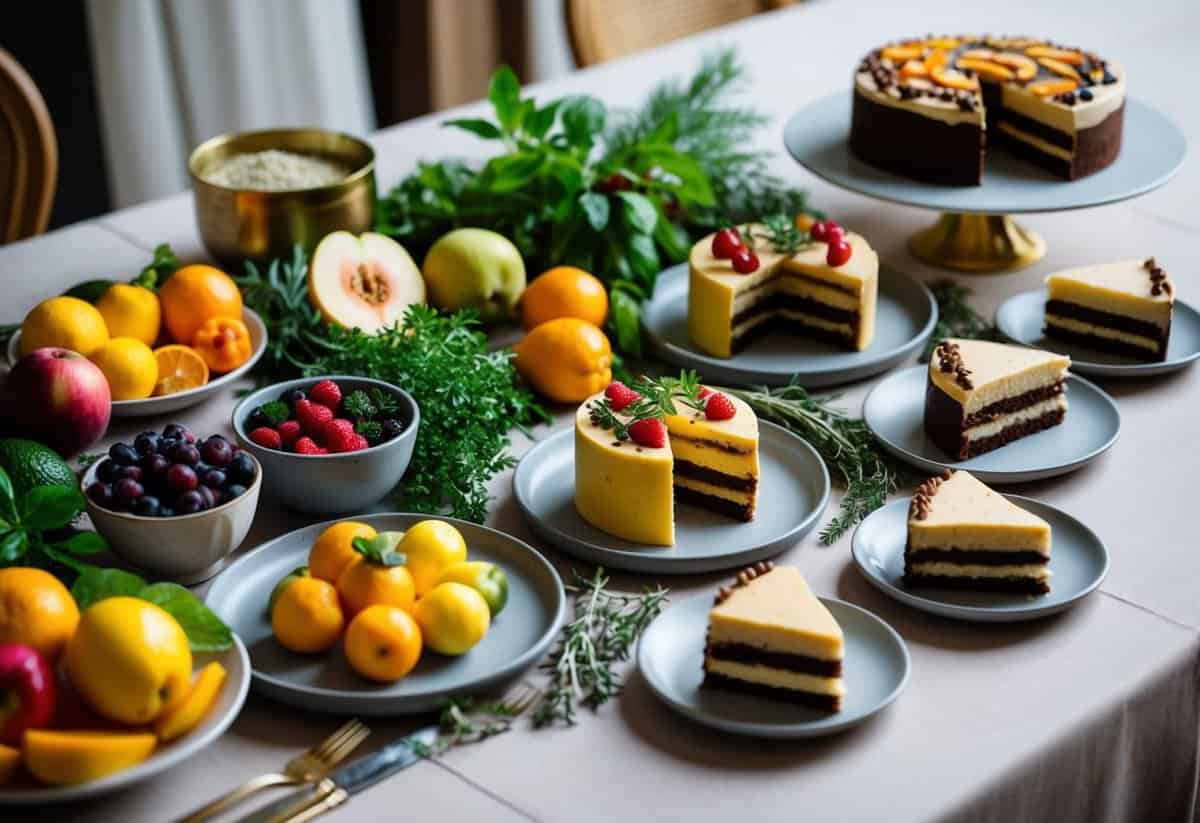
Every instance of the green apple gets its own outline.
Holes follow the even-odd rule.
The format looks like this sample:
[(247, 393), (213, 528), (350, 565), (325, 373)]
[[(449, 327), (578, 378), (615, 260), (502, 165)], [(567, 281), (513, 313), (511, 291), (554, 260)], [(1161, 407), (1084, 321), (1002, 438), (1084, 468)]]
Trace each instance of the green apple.
[(461, 228), (444, 235), (431, 248), (425, 258), (422, 268), (431, 304), (443, 310), (452, 311), (468, 307), (477, 307), (484, 322), (501, 322), (514, 316), (515, 306), (526, 286), (526, 275), (524, 262), (516, 246), (503, 235), (489, 230), (474, 228)]

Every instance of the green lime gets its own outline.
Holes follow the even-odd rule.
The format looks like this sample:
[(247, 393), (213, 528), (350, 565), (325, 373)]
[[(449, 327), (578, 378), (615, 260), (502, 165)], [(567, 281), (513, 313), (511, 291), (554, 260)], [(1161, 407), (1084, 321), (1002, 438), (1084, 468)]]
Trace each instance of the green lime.
[(29, 489), (39, 486), (60, 486), (73, 489), (78, 487), (78, 482), (72, 469), (56, 452), (40, 443), (31, 440), (11, 438), (0, 440), (0, 466), (9, 476), (17, 496), (23, 496)]
[(64, 293), (64, 296), (69, 296), (78, 298), (84, 300), (89, 303), (95, 304), (99, 299), (115, 281), (109, 280), (90, 280), (76, 285)]

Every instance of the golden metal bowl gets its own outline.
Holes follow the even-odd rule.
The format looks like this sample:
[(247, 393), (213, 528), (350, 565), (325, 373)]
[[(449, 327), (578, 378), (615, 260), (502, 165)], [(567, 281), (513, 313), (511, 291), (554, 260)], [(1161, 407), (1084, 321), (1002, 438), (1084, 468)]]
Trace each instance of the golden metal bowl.
[[(331, 231), (346, 230), (357, 234), (371, 229), (376, 194), (373, 149), (363, 141), (346, 134), (314, 128), (292, 128), (225, 134), (206, 141), (193, 150), (189, 160), (199, 232), (208, 252), (220, 262), (239, 268), (243, 259), (262, 261), (290, 256), (293, 245), (298, 244), (310, 252), (319, 240)], [(317, 156), (348, 167), (347, 177), (336, 183), (307, 189), (268, 191), (229, 188), (210, 182), (205, 176), (228, 157), (272, 149)]]

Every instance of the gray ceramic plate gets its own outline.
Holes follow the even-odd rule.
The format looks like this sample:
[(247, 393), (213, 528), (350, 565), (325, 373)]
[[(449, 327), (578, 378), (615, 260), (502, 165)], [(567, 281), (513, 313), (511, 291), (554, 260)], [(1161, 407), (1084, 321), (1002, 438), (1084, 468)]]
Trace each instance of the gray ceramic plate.
[[(158, 749), (146, 760), (135, 766), (87, 783), (70, 786), (27, 788), (0, 788), (0, 807), (8, 805), (38, 805), (78, 801), (126, 788), (151, 778), (183, 762), (211, 744), (225, 732), (234, 721), (244, 704), (251, 682), (250, 665), (246, 648), (236, 636), (233, 647), (225, 652), (195, 655), (193, 666), (197, 669), (211, 661), (219, 661), (226, 670), (226, 679), (217, 702), (199, 726), (181, 738)], [(69, 819), (65, 816), (56, 819)]]
[(904, 553), (907, 536), (907, 501), (896, 501), (874, 512), (857, 527), (852, 540), (852, 553), (855, 563), (870, 583), (897, 600), (918, 609), (947, 617), (981, 622), (1014, 622), (1043, 617), (1069, 608), (1098, 587), (1108, 572), (1108, 552), (1100, 538), (1077, 519), (1054, 507), (1026, 497), (1006, 495), (1009, 500), (1047, 521), (1052, 528), (1051, 572), (1051, 592), (1040, 596), (931, 589), (908, 589), (903, 583)]
[(708, 612), (712, 605), (711, 596), (690, 598), (670, 606), (647, 628), (638, 645), (638, 666), (650, 689), (671, 708), (696, 722), (727, 732), (759, 737), (798, 738), (831, 734), (859, 724), (894, 701), (907, 684), (912, 664), (904, 641), (885, 621), (858, 606), (837, 599), (821, 598), (843, 630), (845, 640), (843, 675), (847, 691), (841, 711), (832, 713), (753, 696), (702, 688), (704, 651)]
[(745, 385), (753, 384), (784, 385), (794, 378), (805, 387), (820, 387), (860, 380), (894, 367), (922, 347), (937, 320), (936, 302), (928, 289), (920, 282), (885, 265), (881, 266), (875, 338), (863, 352), (849, 352), (795, 335), (779, 335), (754, 341), (747, 349), (728, 359), (710, 356), (697, 349), (689, 338), (687, 321), (688, 265), (682, 264), (666, 270), (659, 276), (652, 299), (643, 306), (642, 325), (655, 351), (663, 360), (698, 371), (709, 381)]
[[(316, 536), (334, 520), (290, 532), (247, 553), (214, 580), (205, 602), (243, 638), (249, 651), (255, 690), (261, 694), (309, 710), (366, 715), (394, 715), (430, 711), (444, 698), (483, 690), (508, 680), (536, 662), (554, 640), (566, 605), (561, 581), (552, 566), (530, 546), (498, 531), (463, 521), (440, 517), (455, 525), (466, 539), (470, 559), (491, 561), (503, 567), (509, 581), (509, 601), (478, 646), (460, 658), (447, 658), (427, 651), (411, 674), (393, 684), (372, 684), (351, 671), (338, 646), (323, 655), (308, 656), (291, 653), (275, 642), (265, 608), (274, 585), (291, 570), (306, 563), (309, 549)], [(357, 516), (378, 530), (402, 530), (429, 515), (389, 513)]]
[(1120, 414), (1114, 401), (1097, 386), (1071, 373), (1067, 379), (1068, 412), (1062, 425), (1020, 439), (991, 452), (962, 461), (951, 458), (931, 441), (924, 432), (923, 417), (927, 366), (921, 365), (893, 373), (876, 385), (864, 402), (863, 416), (867, 425), (885, 449), (907, 463), (934, 474), (946, 468), (966, 469), (986, 483), (1015, 483), (1031, 481), (1068, 473), (1095, 459), (1115, 443), (1120, 433)]
[(1055, 211), (1094, 206), (1135, 197), (1165, 184), (1180, 169), (1186, 153), (1186, 139), (1174, 121), (1136, 100), (1126, 99), (1122, 151), (1110, 168), (1076, 181), (1064, 181), (1001, 149), (987, 153), (983, 185), (955, 187), (918, 182), (880, 170), (855, 159), (848, 149), (852, 92), (848, 89), (812, 103), (795, 114), (785, 127), (784, 142), (790, 154), (802, 165), (820, 177), (836, 185), (875, 198), (908, 205), (957, 212), (994, 214)]
[(574, 505), (574, 429), (558, 432), (534, 446), (519, 463), (513, 479), (513, 493), (534, 532), (567, 553), (610, 568), (658, 574), (691, 574), (738, 567), (772, 556), (792, 546), (818, 523), (830, 497), (830, 477), (819, 455), (807, 442), (774, 424), (760, 421), (760, 480), (756, 519), (748, 523), (737, 522), (684, 503), (676, 507), (676, 544), (672, 547), (651, 546), (617, 538), (590, 525), (579, 516)]
[(1171, 323), (1171, 330), (1166, 359), (1162, 362), (1139, 362), (1129, 358), (1099, 352), (1080, 346), (1044, 337), (1042, 333), (1046, 291), (1042, 289), (1017, 294), (1005, 301), (996, 311), (995, 322), (1000, 332), (1014, 342), (1071, 356), (1071, 369), (1076, 372), (1104, 378), (1143, 378), (1170, 372), (1188, 366), (1200, 358), (1200, 313), (1186, 303), (1176, 300)]
[[(203, 386), (165, 396), (112, 402), (112, 418), (127, 418), (156, 416), (178, 411), (204, 401), (223, 388), (249, 372), (265, 352), (268, 336), (266, 328), (260, 317), (253, 310), (243, 307), (243, 319), (250, 334), (253, 348), (250, 359), (233, 371), (214, 377)], [(20, 330), (10, 340), (8, 350), (9, 364), (13, 365), (19, 360)]]

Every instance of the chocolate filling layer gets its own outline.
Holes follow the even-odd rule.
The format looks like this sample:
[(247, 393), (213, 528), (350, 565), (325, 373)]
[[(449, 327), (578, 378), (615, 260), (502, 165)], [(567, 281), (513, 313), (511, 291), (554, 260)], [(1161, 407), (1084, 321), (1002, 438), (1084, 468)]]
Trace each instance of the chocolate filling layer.
[(1042, 332), (1047, 337), (1078, 345), (1098, 351), (1127, 357), (1144, 362), (1164, 361), (1166, 354), (1166, 346), (1161, 344), (1157, 351), (1125, 341), (1079, 332), (1054, 325), (1047, 325)]
[(1072, 180), (1090, 175), (1111, 165), (1119, 154), (1122, 141), (1124, 102), (1120, 107), (1095, 126), (1076, 132), (1074, 149), (1070, 161), (1047, 153), (1026, 142), (1009, 135), (998, 129), (993, 131), (994, 138), (1013, 153), (1062, 178)]
[(991, 437), (968, 441), (964, 433), (963, 407), (933, 383), (927, 383), (924, 413), (924, 429), (934, 444), (951, 456), (964, 459), (990, 451), (1021, 437), (1049, 428), (1062, 422), (1065, 412), (1059, 408), (1051, 411), (1038, 418), (1011, 425)]
[(1033, 550), (1006, 551), (1000, 550), (966, 550), (954, 548), (943, 549), (939, 548), (924, 548), (915, 550), (906, 550), (905, 565), (929, 562), (942, 562), (960, 565), (983, 565), (992, 566), (1011, 565), (1044, 564), (1049, 563), (1049, 557)]
[(1000, 432), (990, 437), (971, 441), (965, 445), (964, 459), (976, 456), (995, 449), (1021, 438), (1061, 424), (1065, 415), (1064, 410), (1054, 410), (1038, 418), (1030, 420), (1005, 428)]
[(755, 490), (757, 485), (757, 479), (753, 477), (740, 477), (727, 474), (708, 467), (702, 466), (678, 458), (674, 460), (674, 475), (685, 477), (712, 485), (733, 490), (751, 492)]
[(735, 520), (748, 522), (754, 519), (754, 506), (753, 501), (747, 504), (741, 504), (724, 498), (706, 494), (692, 489), (675, 486), (674, 491), (675, 502), (681, 502), (692, 505)]
[(843, 350), (854, 350), (857, 331), (852, 336), (831, 330), (820, 328), (779, 316), (774, 316), (734, 337), (731, 343), (731, 349), (735, 354), (741, 351), (752, 342), (773, 332), (788, 333), (829, 344)]
[(952, 125), (910, 110), (877, 103), (859, 93), (856, 86), (853, 96), (852, 120), (849, 144), (852, 152), (859, 160), (882, 169), (922, 181), (950, 185), (978, 185), (982, 182), (985, 133), (981, 123), (964, 123)]
[(837, 696), (820, 694), (776, 687), (744, 681), (711, 672), (706, 671), (702, 685), (706, 687), (747, 694), (833, 712), (839, 711), (841, 707), (841, 698)]
[(965, 429), (988, 422), (1000, 416), (1013, 413), (1039, 402), (1049, 399), (1062, 393), (1065, 388), (1065, 381), (1061, 380), (1056, 383), (1034, 389), (1019, 395), (1001, 400), (988, 405), (969, 415), (963, 421), (961, 428)]
[(808, 656), (766, 651), (746, 644), (736, 643), (720, 643), (710, 645), (705, 653), (715, 659), (752, 665), (762, 665), (777, 669), (825, 677), (841, 677), (843, 663), (839, 660), (824, 660)]
[(1060, 131), (1044, 123), (1012, 110), (1001, 108), (996, 117), (997, 122), (1008, 122), (1017, 129), (1039, 138), (1055, 146), (1069, 150), (1074, 148), (1074, 140), (1072, 134)]
[(1051, 299), (1044, 304), (1046, 313), (1110, 328), (1146, 337), (1165, 345), (1170, 329), (1163, 329), (1155, 323), (1080, 305), (1065, 300)]
[(779, 292), (775, 292), (765, 299), (745, 308), (733, 316), (731, 325), (736, 326), (763, 315), (783, 310), (798, 311), (833, 322), (849, 324), (856, 327), (860, 314), (855, 310), (842, 309), (810, 298)]
[(906, 574), (903, 579), (906, 586), (914, 588), (930, 588), (1028, 594), (1046, 594), (1050, 589), (1047, 581), (1027, 577), (981, 578), (961, 576), (955, 577), (932, 575), (912, 575)]

